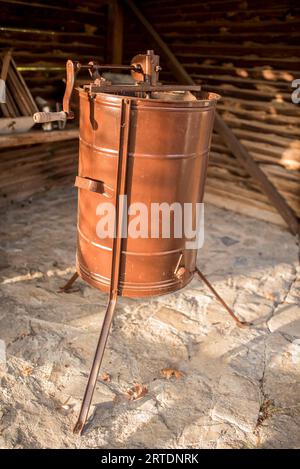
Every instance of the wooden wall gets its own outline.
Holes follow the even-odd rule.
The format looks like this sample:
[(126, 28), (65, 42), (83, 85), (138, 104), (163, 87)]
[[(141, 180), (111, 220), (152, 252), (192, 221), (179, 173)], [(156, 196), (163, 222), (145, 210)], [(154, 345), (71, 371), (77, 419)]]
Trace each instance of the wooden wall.
[[(223, 96), (218, 108), (225, 120), (286, 199), (292, 208), (300, 215), (300, 185), (299, 181), (300, 159), (300, 106), (291, 102), (292, 80), (300, 77), (300, 9), (296, 0), (267, 0), (263, 2), (256, 0), (139, 0), (139, 5), (144, 13), (194, 79), (206, 89), (218, 92)], [(94, 59), (107, 62), (109, 17), (107, 2), (92, 0), (66, 0), (62, 3), (58, 0), (36, 0), (32, 2), (21, 0), (0, 0), (1, 15), (0, 24), (0, 48), (13, 47), (15, 60), (34, 96), (39, 95), (52, 101), (60, 101), (64, 90), (65, 62), (67, 58), (78, 59), (84, 62)], [(213, 138), (207, 185), (206, 200), (222, 206), (282, 224), (281, 218), (252, 180), (245, 172), (216, 133)], [(122, 2), (124, 10), (124, 63), (129, 62), (133, 55), (153, 47), (146, 33)], [(48, 145), (47, 150), (57, 155), (57, 160), (53, 159), (53, 182), (56, 174), (63, 174), (63, 162), (57, 145)], [(75, 173), (77, 157), (73, 141), (65, 142), (67, 152), (74, 151), (73, 165), (65, 164), (65, 175), (71, 181)], [(14, 169), (22, 165), (21, 154), (14, 149), (11, 154), (10, 178), (13, 177)], [(161, 78), (167, 82), (174, 81), (167, 64), (162, 61), (163, 71)], [(40, 187), (38, 176), (38, 152), (36, 152), (36, 186)], [(2, 189), (0, 184), (0, 198), (7, 199), (11, 196)], [(0, 172), (2, 163), (8, 172), (6, 149), (6, 157), (0, 159)], [(51, 172), (51, 164), (46, 169)], [(32, 171), (28, 165), (26, 171)]]
[(78, 140), (65, 141), (49, 143), (37, 144), (30, 146), (20, 147), (13, 150), (7, 149), (1, 151), (0, 159), (0, 206), (5, 206), (12, 203), (26, 199), (37, 193), (46, 191), (54, 187), (65, 185), (69, 187), (73, 184), (77, 170), (78, 152)]
[[(85, 63), (93, 59), (104, 62), (107, 43), (107, 2), (85, 0), (84, 2), (80, 0), (36, 0), (32, 2), (24, 0), (0, 0), (0, 49), (13, 48), (13, 57), (34, 97), (40, 96), (53, 104), (61, 102), (64, 91), (65, 63), (68, 58), (81, 61)], [(77, 171), (78, 157), (78, 138), (71, 140), (68, 134), (68, 140), (35, 144), (10, 148), (3, 148), (4, 137), (0, 143), (0, 206), (19, 200), (25, 199), (35, 193), (46, 190), (58, 185), (72, 185)], [(44, 133), (45, 142), (53, 137), (53, 132)], [(61, 139), (66, 138), (65, 132), (61, 131)], [(34, 134), (29, 141), (36, 140)], [(67, 128), (73, 127), (68, 123)]]
[[(143, 0), (139, 2), (142, 11), (196, 82), (201, 84), (203, 88), (215, 91), (223, 96), (218, 108), (227, 123), (296, 212), (300, 216), (300, 105), (291, 103), (292, 80), (300, 77), (300, 5), (298, 1), (218, 0), (202, 1), (190, 0)], [(206, 193), (206, 200), (221, 206), (280, 223), (282, 219), (228, 150), (219, 136), (215, 134), (212, 143)], [(135, 18), (127, 11), (125, 50), (127, 59), (137, 52), (153, 46)], [(162, 78), (167, 81), (173, 80), (164, 62)]]

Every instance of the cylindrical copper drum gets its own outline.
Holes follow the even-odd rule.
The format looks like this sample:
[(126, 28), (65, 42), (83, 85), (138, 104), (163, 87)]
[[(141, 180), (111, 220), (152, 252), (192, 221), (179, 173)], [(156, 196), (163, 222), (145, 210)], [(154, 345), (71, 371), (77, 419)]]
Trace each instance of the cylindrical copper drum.
[[(212, 93), (201, 93), (197, 101), (165, 101), (153, 99), (128, 98), (131, 102), (126, 183), (126, 189), (128, 206), (134, 203), (145, 204), (151, 214), (151, 203), (179, 204), (202, 202), (214, 116), (215, 106), (218, 96)], [(78, 199), (78, 223), (77, 270), (80, 276), (91, 285), (104, 291), (109, 291), (111, 270), (113, 242), (111, 238), (99, 239), (96, 229), (99, 219), (97, 208), (100, 203), (112, 201), (116, 189), (117, 165), (119, 150), (122, 96), (99, 93), (91, 99), (86, 91), (80, 89), (80, 147), (79, 176), (96, 182), (102, 180), (103, 193), (94, 192), (84, 188), (79, 188)], [(170, 238), (159, 237), (125, 238), (122, 243), (119, 284), (119, 295), (135, 297), (159, 295), (175, 291), (185, 286), (192, 279), (195, 268), (197, 249), (186, 249), (186, 237), (177, 238), (172, 232)]]

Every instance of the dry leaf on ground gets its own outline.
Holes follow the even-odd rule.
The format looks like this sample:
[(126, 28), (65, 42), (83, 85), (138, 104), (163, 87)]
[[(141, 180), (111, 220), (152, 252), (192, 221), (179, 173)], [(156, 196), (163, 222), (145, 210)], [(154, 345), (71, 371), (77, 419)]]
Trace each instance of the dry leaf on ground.
[(125, 394), (126, 398), (130, 400), (136, 400), (141, 398), (145, 396), (148, 392), (148, 388), (144, 385), (139, 384), (135, 384), (132, 388), (128, 389)]
[(100, 378), (102, 381), (106, 382), (110, 382), (111, 380), (111, 375), (109, 373), (105, 372), (103, 372)]
[(70, 409), (70, 405), (67, 403), (70, 401), (71, 397), (70, 395), (63, 403), (59, 403), (59, 404), (56, 408), (57, 410), (61, 409), (68, 410)]
[(165, 368), (161, 369), (160, 373), (163, 378), (169, 379), (173, 377), (174, 377), (177, 379), (179, 379), (185, 376), (185, 373), (182, 371), (177, 370), (172, 368)]
[(20, 371), (21, 374), (26, 377), (31, 375), (33, 371), (33, 368), (28, 366), (24, 366), (26, 367), (23, 367)]
[(275, 301), (276, 299), (275, 295), (273, 293), (267, 292), (265, 295), (265, 297), (266, 299), (271, 301)]

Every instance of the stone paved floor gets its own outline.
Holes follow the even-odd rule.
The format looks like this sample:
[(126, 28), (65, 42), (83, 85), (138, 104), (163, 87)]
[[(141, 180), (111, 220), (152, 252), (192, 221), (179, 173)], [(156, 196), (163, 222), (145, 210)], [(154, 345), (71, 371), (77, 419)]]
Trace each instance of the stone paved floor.
[[(82, 438), (73, 435), (71, 429), (77, 416), (106, 303), (106, 296), (78, 281), (78, 291), (68, 294), (57, 294), (58, 287), (69, 277), (74, 265), (76, 208), (75, 191), (57, 190), (35, 198), (32, 202), (1, 213), (0, 291), (0, 447), (9, 448), (72, 447), (97, 448), (272, 448), (300, 446), (300, 323), (299, 318), (300, 278), (297, 266), (298, 253), (294, 238), (281, 228), (210, 206), (206, 206), (206, 241), (198, 256), (198, 265), (239, 315), (255, 324), (250, 330), (239, 329), (208, 292), (196, 279), (181, 292), (153, 299), (139, 300), (120, 299), (102, 369), (111, 375), (110, 383), (99, 379), (88, 427)], [(130, 401), (123, 394), (136, 383), (146, 384), (148, 392), (142, 399)], [(160, 369), (170, 367), (186, 373), (181, 379), (161, 377)], [(6, 365), (4, 354), (4, 342), (6, 347)]]

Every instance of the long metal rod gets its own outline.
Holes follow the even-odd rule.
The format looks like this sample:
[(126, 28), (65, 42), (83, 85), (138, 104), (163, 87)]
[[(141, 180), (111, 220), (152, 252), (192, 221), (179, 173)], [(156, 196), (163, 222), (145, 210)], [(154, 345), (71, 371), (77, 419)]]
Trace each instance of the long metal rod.
[(104, 84), (100, 86), (92, 84), (84, 87), (89, 89), (91, 93), (110, 92), (108, 93), (119, 92), (142, 92), (161, 91), (165, 92), (170, 91), (188, 91), (201, 92), (201, 85), (157, 85), (153, 86), (149, 84), (145, 83), (141, 83), (136, 85), (128, 85), (124, 84), (120, 85), (106, 85)]
[(114, 298), (110, 298), (107, 308), (98, 341), (94, 358), (84, 395), (80, 412), (78, 419), (73, 431), (75, 433), (81, 434), (87, 419), (98, 376), (108, 337), (110, 329), (114, 315), (116, 305), (117, 295), (115, 295)]
[(133, 70), (138, 72), (142, 70), (140, 66), (133, 65), (129, 65), (109, 64), (102, 64), (94, 63), (85, 65), (83, 65), (79, 63), (78, 64), (77, 68), (81, 69), (85, 69), (92, 70), (90, 69), (103, 70), (107, 70), (111, 69), (116, 70)]
[(98, 376), (104, 353), (115, 310), (118, 293), (119, 278), (122, 248), (122, 233), (124, 220), (123, 199), (119, 196), (124, 196), (126, 192), (126, 183), (127, 163), (129, 136), (129, 129), (131, 101), (123, 98), (122, 103), (120, 127), (120, 139), (115, 198), (115, 235), (113, 240), (110, 289), (109, 296), (109, 300), (101, 330), (93, 362), (83, 400), (78, 420), (74, 428), (73, 432), (81, 434), (87, 419)]
[(196, 267), (195, 273), (196, 272), (200, 278), (212, 292), (217, 299), (222, 305), (237, 324), (240, 328), (248, 327), (252, 325), (250, 322), (247, 322), (239, 320), (232, 310), (225, 302), (210, 283), (208, 280), (200, 270)]

